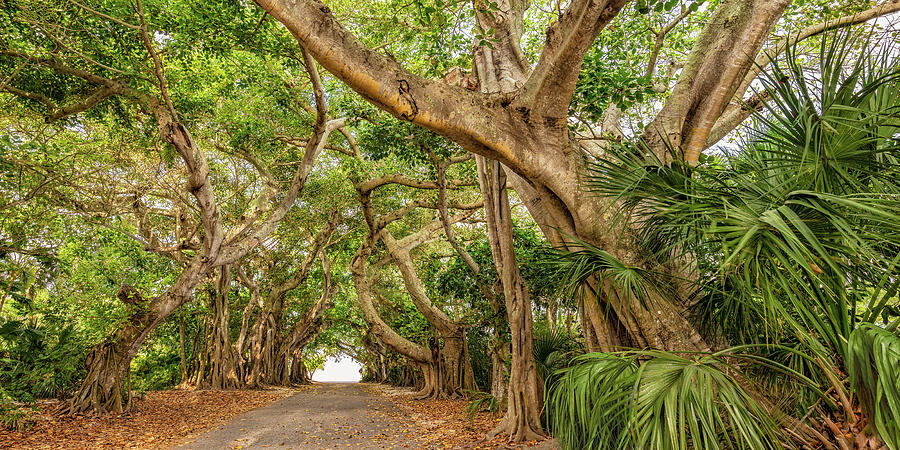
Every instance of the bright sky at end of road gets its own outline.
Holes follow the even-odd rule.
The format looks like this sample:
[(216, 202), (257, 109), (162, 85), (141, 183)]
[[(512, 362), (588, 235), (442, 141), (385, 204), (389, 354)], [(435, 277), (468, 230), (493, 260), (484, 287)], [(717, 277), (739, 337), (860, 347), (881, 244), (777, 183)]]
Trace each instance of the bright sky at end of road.
[(347, 356), (341, 355), (339, 361), (334, 357), (329, 357), (324, 364), (324, 369), (317, 370), (312, 377), (313, 381), (324, 382), (359, 382), (361, 378), (360, 370), (361, 366), (358, 362)]

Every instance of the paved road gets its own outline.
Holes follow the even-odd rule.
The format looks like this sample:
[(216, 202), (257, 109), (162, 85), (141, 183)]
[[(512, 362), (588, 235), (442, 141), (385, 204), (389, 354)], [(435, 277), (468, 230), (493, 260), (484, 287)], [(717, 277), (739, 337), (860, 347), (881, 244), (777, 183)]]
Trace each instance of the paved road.
[(246, 413), (235, 418), (230, 422), (203, 434), (179, 447), (181, 449), (253, 449), (268, 448), (291, 449), (360, 449), (415, 448), (419, 446), (405, 436), (419, 432), (407, 424), (402, 424), (385, 414), (396, 407), (387, 400), (366, 392), (362, 385), (349, 383), (323, 383), (267, 406)]

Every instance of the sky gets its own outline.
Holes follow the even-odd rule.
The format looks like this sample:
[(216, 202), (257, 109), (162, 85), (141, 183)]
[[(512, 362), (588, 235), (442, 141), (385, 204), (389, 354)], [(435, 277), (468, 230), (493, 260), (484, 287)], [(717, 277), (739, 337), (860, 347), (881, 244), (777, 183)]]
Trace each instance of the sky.
[(320, 382), (359, 382), (361, 377), (360, 371), (361, 365), (350, 357), (340, 355), (338, 360), (334, 357), (329, 357), (324, 364), (324, 369), (317, 370), (313, 375), (312, 380)]

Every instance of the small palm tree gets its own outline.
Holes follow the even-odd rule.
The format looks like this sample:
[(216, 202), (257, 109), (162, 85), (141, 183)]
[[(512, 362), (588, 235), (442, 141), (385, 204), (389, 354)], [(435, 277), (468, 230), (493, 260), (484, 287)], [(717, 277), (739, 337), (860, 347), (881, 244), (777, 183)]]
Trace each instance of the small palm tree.
[[(587, 355), (548, 380), (547, 399), (551, 427), (567, 448), (765, 448), (804, 443), (807, 438), (818, 439), (823, 447), (863, 445), (876, 433), (890, 450), (900, 450), (900, 344), (897, 294), (900, 276), (900, 79), (895, 48), (880, 42), (869, 42), (860, 49), (859, 36), (843, 31), (824, 38), (814, 70), (803, 67), (794, 48), (761, 79), (770, 100), (756, 119), (758, 127), (736, 152), (705, 157), (694, 168), (678, 162), (664, 163), (637, 144), (624, 144), (589, 164), (587, 190), (616, 198), (620, 212), (635, 222), (649, 260), (660, 264), (687, 257), (696, 262), (694, 315), (713, 342), (727, 342), (732, 347), (714, 354), (674, 355), (658, 351), (628, 352), (612, 355)], [(582, 242), (580, 252), (560, 255), (556, 261), (572, 285), (597, 274), (632, 290), (664, 292), (665, 276), (649, 267), (627, 267), (609, 254)], [(808, 436), (798, 437), (795, 429), (774, 424), (808, 422)]]

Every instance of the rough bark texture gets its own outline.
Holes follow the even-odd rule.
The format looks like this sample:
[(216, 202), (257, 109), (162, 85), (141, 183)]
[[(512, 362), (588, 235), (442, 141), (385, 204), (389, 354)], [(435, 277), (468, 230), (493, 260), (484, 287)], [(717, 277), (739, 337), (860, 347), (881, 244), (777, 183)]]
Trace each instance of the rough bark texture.
[(225, 265), (219, 267), (215, 288), (210, 290), (209, 303), (210, 314), (208, 315), (207, 340), (205, 347), (205, 357), (207, 361), (207, 371), (200, 374), (200, 387), (210, 389), (234, 389), (239, 387), (240, 383), (238, 375), (238, 358), (231, 340), (229, 321), (230, 323), (229, 298), (231, 283), (230, 267)]
[(501, 280), (511, 334), (511, 363), (507, 402), (507, 413), (493, 433), (507, 434), (516, 442), (542, 438), (543, 432), (540, 418), (543, 407), (543, 398), (541, 382), (533, 355), (532, 306), (528, 292), (519, 272), (514, 249), (512, 222), (504, 172), (499, 162), (477, 157), (479, 179), (485, 202), (485, 211), (489, 228), (496, 231), (491, 233), (492, 249), (499, 250), (492, 256)]
[(678, 80), (664, 108), (647, 130), (644, 139), (657, 154), (664, 157), (667, 145), (681, 149), (685, 162), (695, 164), (699, 155), (707, 146), (707, 142), (714, 125), (738, 90), (754, 63), (753, 58), (760, 51), (775, 23), (790, 3), (790, 0), (770, 0), (766, 1), (725, 1), (717, 8), (695, 43)]
[(502, 411), (508, 409), (508, 367), (506, 362), (509, 355), (509, 343), (500, 341), (495, 338), (491, 340), (489, 351), (491, 362), (491, 377), (490, 394), (496, 399), (498, 406), (498, 410)]
[[(499, 161), (515, 175), (511, 182), (549, 238), (564, 232), (608, 251), (628, 265), (649, 265), (627, 224), (611, 230), (612, 212), (606, 200), (593, 197), (579, 189), (583, 154), (570, 136), (565, 113), (583, 55), (601, 29), (617, 14), (624, 1), (572, 1), (559, 21), (548, 30), (546, 45), (537, 65), (531, 70), (521, 59), (518, 47), (524, 3), (502, 2), (497, 17), (478, 17), (484, 28), (493, 27), (497, 38), (491, 47), (477, 47), (473, 67), (481, 92), (471, 92), (415, 77), (393, 61), (362, 46), (319, 2), (299, 0), (258, 0), (262, 7), (285, 25), (320, 63), (369, 101), (402, 118), (440, 133), (475, 153)], [(716, 17), (701, 34), (690, 65), (686, 69), (674, 96), (666, 105), (667, 111), (656, 120), (689, 125), (700, 134), (707, 120), (723, 110), (749, 67), (746, 55), (759, 49), (786, 2), (732, 1), (722, 2)], [(602, 310), (587, 302), (586, 317), (592, 330), (594, 348), (607, 349), (621, 342), (615, 334), (624, 333), (628, 344), (674, 350), (702, 350), (710, 348), (687, 317), (684, 299), (655, 298), (647, 311), (636, 298), (626, 297), (615, 285), (606, 282), (596, 287), (597, 300), (607, 305)], [(697, 52), (705, 48), (715, 55), (707, 58)]]

